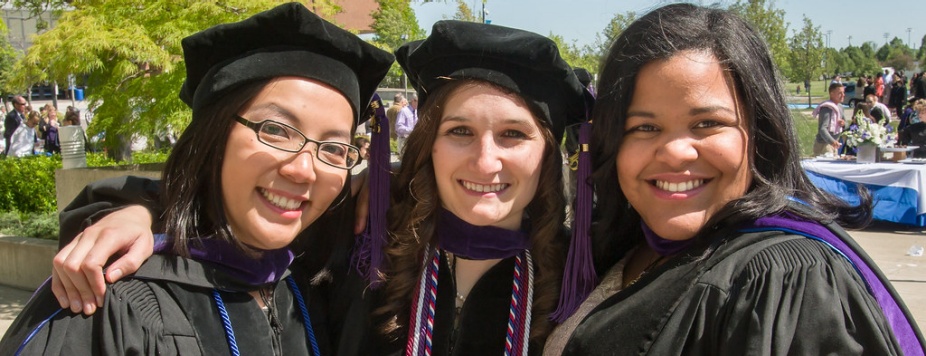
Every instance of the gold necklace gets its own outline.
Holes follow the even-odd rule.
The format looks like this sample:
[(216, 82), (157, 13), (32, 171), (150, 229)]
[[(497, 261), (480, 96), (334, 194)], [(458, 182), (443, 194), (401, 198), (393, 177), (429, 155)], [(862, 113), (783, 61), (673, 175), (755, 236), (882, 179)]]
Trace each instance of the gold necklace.
[(624, 288), (627, 288), (635, 283), (645, 275), (653, 268), (666, 258), (666, 256), (659, 255), (657, 254), (658, 257), (645, 267), (641, 273), (635, 278), (628, 283)]

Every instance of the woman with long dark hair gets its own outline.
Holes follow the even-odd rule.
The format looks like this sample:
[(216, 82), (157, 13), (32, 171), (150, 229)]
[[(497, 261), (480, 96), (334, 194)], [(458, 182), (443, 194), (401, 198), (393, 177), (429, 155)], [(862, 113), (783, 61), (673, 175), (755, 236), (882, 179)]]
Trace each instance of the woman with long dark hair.
[(774, 63), (759, 33), (730, 11), (675, 3), (655, 10), (632, 23), (613, 43), (603, 64), (593, 122), (592, 148), (597, 226), (594, 237), (596, 267), (603, 281), (574, 315), (554, 334), (546, 351), (572, 355), (675, 354), (922, 354), (922, 337), (907, 310), (883, 275), (840, 226), (863, 227), (871, 218), (871, 198), (862, 187), (860, 205), (852, 206), (815, 188), (802, 170), (795, 131)]
[(55, 299), (48, 284), (38, 291), (0, 342), (0, 354), (231, 354), (320, 355), (331, 350), (325, 331), (325, 307), (310, 297), (307, 289), (290, 275), (289, 268), (295, 256), (289, 246), (298, 234), (314, 223), (344, 196), (349, 169), (355, 165), (360, 152), (349, 143), (361, 115), (393, 60), (391, 55), (317, 17), (302, 5), (292, 2), (258, 14), (240, 22), (216, 26), (183, 39), (187, 75), (179, 97), (192, 108), (193, 117), (167, 161), (163, 172), (164, 246), (132, 276), (107, 286), (104, 300), (86, 309), (96, 313), (89, 318), (63, 308), (70, 306)]

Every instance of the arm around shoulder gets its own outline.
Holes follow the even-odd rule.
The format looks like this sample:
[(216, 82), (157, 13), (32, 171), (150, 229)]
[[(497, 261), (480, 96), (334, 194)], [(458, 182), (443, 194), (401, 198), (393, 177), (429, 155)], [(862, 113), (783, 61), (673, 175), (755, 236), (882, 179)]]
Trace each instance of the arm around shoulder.
[(65, 207), (60, 214), (60, 220), (59, 247), (63, 247), (88, 226), (108, 214), (125, 206), (135, 204), (145, 206), (154, 217), (160, 216), (162, 209), (159, 203), (159, 181), (143, 177), (129, 176), (122, 176), (93, 182), (85, 187), (78, 196)]

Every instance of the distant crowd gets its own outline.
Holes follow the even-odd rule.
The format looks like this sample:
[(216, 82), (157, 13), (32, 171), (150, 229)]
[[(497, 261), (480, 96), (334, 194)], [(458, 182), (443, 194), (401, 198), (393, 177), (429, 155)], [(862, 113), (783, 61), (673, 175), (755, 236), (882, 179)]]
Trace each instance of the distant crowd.
[(72, 106), (68, 106), (62, 120), (59, 125), (58, 119), (60, 115), (57, 108), (48, 103), (35, 111), (30, 104), (24, 97), (16, 95), (12, 98), (12, 109), (8, 110), (6, 104), (0, 106), (0, 112), (4, 117), (3, 136), (2, 157), (22, 157), (40, 154), (50, 155), (55, 154), (60, 154), (61, 149), (58, 131), (58, 126), (80, 125), (80, 112)]

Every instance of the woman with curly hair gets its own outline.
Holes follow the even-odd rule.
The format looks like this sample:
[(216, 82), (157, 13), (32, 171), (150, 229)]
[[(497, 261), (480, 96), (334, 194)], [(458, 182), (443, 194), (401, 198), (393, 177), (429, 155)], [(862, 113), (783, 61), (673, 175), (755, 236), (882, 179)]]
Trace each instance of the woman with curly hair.
[(558, 146), (566, 124), (583, 121), (590, 96), (548, 38), (529, 32), (502, 27), (443, 20), (435, 24), (430, 36), (423, 41), (407, 44), (397, 51), (397, 58), (421, 96), (420, 121), (408, 139), (401, 167), (397, 174), (388, 215), (390, 238), (386, 248), (385, 279), (385, 306), (378, 312), (389, 317), (384, 331), (402, 339), (407, 354), (439, 354), (470, 355), (483, 354), (539, 352), (554, 323), (550, 319), (558, 304), (568, 242), (564, 227), (562, 155)]
[[(353, 251), (356, 270), (322, 276), (336, 282), (332, 284), (330, 323), (338, 355), (392, 354), (404, 350), (409, 354), (538, 354), (555, 323), (576, 307), (560, 299), (561, 285), (568, 285), (572, 279), (563, 277), (570, 242), (564, 226), (563, 165), (559, 142), (567, 124), (584, 121), (593, 99), (562, 58), (552, 40), (533, 33), (498, 26), (441, 20), (426, 40), (403, 45), (396, 55), (420, 95), (420, 121), (408, 139), (402, 163), (395, 176), (390, 201), (378, 207), (390, 223), (373, 226)], [(55, 265), (71, 266), (67, 276), (80, 276), (93, 247), (92, 239), (73, 248), (75, 260)], [(371, 168), (380, 153), (374, 133)], [(149, 223), (117, 224), (124, 233), (128, 225), (147, 228)], [(106, 260), (109, 253), (101, 252), (88, 260)], [(73, 278), (78, 283), (87, 283), (87, 278)]]

